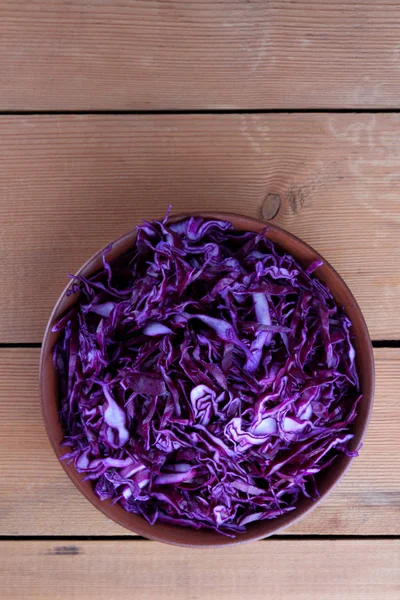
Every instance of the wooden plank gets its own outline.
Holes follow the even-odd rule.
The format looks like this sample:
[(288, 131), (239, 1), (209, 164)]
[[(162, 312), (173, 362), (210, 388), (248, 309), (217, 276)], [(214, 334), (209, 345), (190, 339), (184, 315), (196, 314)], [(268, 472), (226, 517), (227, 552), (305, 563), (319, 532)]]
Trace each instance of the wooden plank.
[[(0, 349), (0, 356), (0, 486), (0, 535), (122, 535), (131, 533), (114, 524), (91, 506), (78, 492), (64, 473), (53, 453), (42, 425), (36, 380), (39, 354), (38, 349)], [(399, 414), (398, 392), (400, 385), (400, 349), (377, 349), (376, 354), (377, 379), (376, 398), (372, 419), (363, 450), (341, 483), (322, 504), (300, 522), (284, 533), (308, 534), (400, 535), (400, 444), (398, 432)]]
[(272, 600), (398, 600), (400, 592), (400, 540), (365, 540), (301, 541), (273, 540), (254, 543), (239, 547), (214, 550), (206, 550), (179, 548), (138, 540), (86, 542), (29, 541), (0, 543), (0, 557), (3, 574), (2, 586), (8, 600), (55, 600), (83, 600), (91, 598), (98, 600), (137, 598), (152, 600), (156, 597), (161, 600), (184, 599), (230, 600), (241, 599), (263, 600), (267, 597)]
[(258, 216), (265, 198), (280, 196), (283, 205), (273, 221), (303, 238), (330, 260), (352, 288), (365, 314), (372, 336), (376, 339), (400, 339), (400, 314), (396, 302), (400, 289), (400, 215), (397, 186), (400, 175), (400, 115), (275, 114), (271, 115), (126, 116), (0, 117), (0, 238), (2, 287), (7, 292), (0, 295), (0, 342), (40, 342), (51, 308), (67, 281), (67, 274), (75, 271), (91, 254), (131, 228), (141, 219), (161, 216), (172, 201), (174, 212), (216, 209)]
[(400, 19), (397, 3), (389, 0), (377, 3), (373, 0), (344, 0), (332, 3), (327, 0), (296, 0), (289, 2), (254, 0), (250, 3), (236, 0), (198, 2), (194, 0), (178, 0), (166, 2), (121, 0), (117, 3), (101, 0), (78, 0), (58, 3), (50, 0), (0, 1), (0, 110), (153, 109), (372, 107), (399, 107)]

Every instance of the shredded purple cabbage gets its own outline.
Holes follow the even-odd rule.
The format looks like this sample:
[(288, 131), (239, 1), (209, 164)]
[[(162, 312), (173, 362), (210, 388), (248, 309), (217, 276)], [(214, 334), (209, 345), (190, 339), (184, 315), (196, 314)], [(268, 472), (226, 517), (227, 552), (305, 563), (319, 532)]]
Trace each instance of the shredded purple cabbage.
[(254, 521), (274, 518), (296, 508), (299, 497), (318, 498), (316, 475), (331, 464), (340, 453), (354, 454), (347, 449), (352, 436), (350, 429), (360, 397), (354, 350), (350, 340), (351, 323), (323, 284), (311, 275), (321, 263), (317, 260), (306, 271), (262, 234), (235, 231), (231, 223), (194, 217), (178, 223), (148, 222), (137, 228), (137, 240), (130, 252), (108, 264), (105, 250), (102, 270), (88, 279), (77, 275), (70, 293), (80, 292), (75, 305), (54, 325), (60, 336), (54, 350), (54, 363), (58, 374), (61, 418), (70, 452), (63, 457), (73, 461), (77, 471), (92, 481), (98, 498), (120, 503), (128, 512), (142, 515), (150, 524), (158, 521), (196, 528), (207, 527), (232, 537)]

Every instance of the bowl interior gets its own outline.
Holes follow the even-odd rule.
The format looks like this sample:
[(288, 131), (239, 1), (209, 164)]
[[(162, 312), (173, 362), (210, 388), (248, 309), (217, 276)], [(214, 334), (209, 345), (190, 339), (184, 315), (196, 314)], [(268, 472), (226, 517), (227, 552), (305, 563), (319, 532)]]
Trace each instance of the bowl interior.
[[(122, 526), (148, 538), (179, 545), (204, 547), (236, 544), (268, 536), (293, 523), (317, 505), (320, 500), (335, 486), (353, 459), (343, 454), (326, 470), (319, 474), (317, 481), (320, 497), (317, 502), (303, 497), (298, 503), (297, 509), (273, 520), (251, 523), (245, 532), (233, 539), (208, 530), (195, 530), (159, 523), (151, 526), (142, 517), (126, 512), (120, 505), (113, 505), (108, 501), (100, 501), (94, 492), (90, 481), (82, 482), (83, 476), (76, 472), (74, 466), (61, 461), (63, 467), (74, 484), (95, 507)], [(358, 447), (364, 435), (372, 407), (374, 384), (374, 365), (372, 348), (367, 328), (361, 312), (353, 296), (343, 281), (331, 266), (324, 260), (323, 265), (316, 270), (315, 274), (330, 290), (338, 305), (343, 307), (352, 323), (352, 333), (361, 390), (363, 398), (359, 405), (358, 414), (352, 426), (353, 439), (351, 449)], [(64, 436), (58, 416), (58, 401), (57, 378), (52, 359), (52, 349), (59, 335), (51, 331), (53, 325), (65, 311), (73, 305), (77, 298), (75, 294), (67, 298), (64, 290), (51, 315), (44, 337), (41, 356), (40, 371), (41, 401), (44, 420), (47, 432), (57, 457), (66, 453), (60, 446)], [(268, 225), (267, 237), (288, 253), (294, 256), (300, 265), (305, 268), (321, 256), (317, 252), (296, 237), (273, 225)], [(211, 219), (228, 219), (237, 230), (261, 232), (266, 229), (266, 224), (244, 216), (222, 213), (199, 213), (198, 216)], [(136, 232), (130, 232), (115, 242), (108, 256), (109, 261), (116, 258), (131, 248), (136, 236)], [(87, 277), (99, 270), (102, 265), (102, 251), (98, 251), (78, 272)], [(189, 215), (173, 216), (169, 221), (179, 221)]]

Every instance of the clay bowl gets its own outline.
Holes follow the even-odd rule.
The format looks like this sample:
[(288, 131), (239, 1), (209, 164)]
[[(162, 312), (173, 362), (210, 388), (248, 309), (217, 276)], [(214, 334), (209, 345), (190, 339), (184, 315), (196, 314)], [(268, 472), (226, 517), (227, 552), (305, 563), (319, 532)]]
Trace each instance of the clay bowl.
[[(296, 522), (317, 506), (339, 481), (353, 460), (343, 454), (339, 456), (333, 464), (319, 475), (317, 482), (321, 497), (317, 502), (304, 498), (297, 504), (297, 509), (273, 520), (250, 523), (246, 532), (233, 539), (208, 530), (197, 531), (177, 526), (159, 523), (151, 526), (140, 516), (128, 513), (118, 505), (113, 505), (108, 501), (102, 501), (95, 495), (90, 481), (82, 482), (82, 476), (75, 471), (74, 467), (61, 460), (61, 465), (77, 488), (97, 509), (120, 525), (144, 537), (176, 545), (191, 547), (213, 547), (238, 544), (267, 537)], [(351, 449), (358, 447), (364, 436), (368, 423), (372, 407), (374, 387), (374, 364), (372, 347), (365, 321), (354, 297), (344, 282), (332, 267), (325, 261), (314, 273), (330, 290), (338, 305), (343, 307), (353, 325), (352, 333), (357, 357), (357, 364), (363, 398), (359, 406), (357, 417), (352, 426), (353, 439)], [(57, 457), (62, 456), (66, 451), (59, 446), (64, 436), (58, 417), (58, 404), (57, 379), (52, 360), (52, 349), (59, 334), (52, 332), (52, 326), (59, 318), (76, 300), (76, 295), (67, 297), (64, 290), (52, 313), (44, 337), (40, 365), (40, 380), (43, 417), (47, 432)], [(316, 251), (296, 237), (273, 225), (269, 225), (266, 236), (292, 256), (305, 268), (321, 256)], [(198, 213), (198, 215), (211, 219), (229, 219), (237, 230), (260, 232), (265, 229), (266, 223), (237, 214), (214, 213)], [(132, 245), (137, 234), (133, 230), (115, 242), (108, 256), (109, 261), (126, 252)], [(102, 250), (99, 250), (78, 272), (87, 277), (100, 270), (102, 262)], [(171, 220), (178, 221), (184, 219), (182, 215)]]

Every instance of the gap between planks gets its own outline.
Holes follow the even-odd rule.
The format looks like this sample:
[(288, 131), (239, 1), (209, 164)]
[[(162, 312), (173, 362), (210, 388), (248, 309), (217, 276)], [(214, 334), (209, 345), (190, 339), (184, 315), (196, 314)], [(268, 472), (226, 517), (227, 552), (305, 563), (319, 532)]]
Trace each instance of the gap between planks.
[[(14, 343), (5, 342), (0, 344), (0, 350), (10, 348), (8, 349), (15, 348), (29, 348), (33, 349), (37, 348), (41, 349), (43, 343), (39, 342), (28, 342), (22, 343), (18, 342)], [(400, 348), (400, 340), (372, 340), (372, 344), (373, 348)]]
[[(129, 534), (125, 535), (108, 535), (110, 536), (98, 535), (83, 536), (75, 535), (22, 535), (6, 536), (0, 535), (0, 542), (17, 541), (35, 541), (64, 542), (69, 541), (78, 542), (97, 541), (95, 542), (114, 541), (132, 541), (139, 542), (137, 541), (153, 542), (149, 539), (135, 534)], [(282, 534), (282, 533), (260, 539), (258, 542), (277, 541), (289, 540), (294, 541), (311, 541), (360, 540), (400, 540), (400, 535), (362, 535), (364, 534), (356, 535), (314, 534)]]
[(290, 114), (348, 114), (352, 115), (375, 114), (396, 114), (400, 113), (400, 107), (384, 108), (375, 107), (371, 108), (312, 108), (265, 108), (252, 109), (250, 108), (216, 109), (184, 109), (132, 110), (128, 109), (104, 110), (100, 109), (96, 110), (85, 109), (79, 110), (0, 110), (0, 117), (39, 116), (95, 116), (99, 115), (108, 116), (152, 116), (163, 115), (167, 116), (194, 115), (257, 115)]

